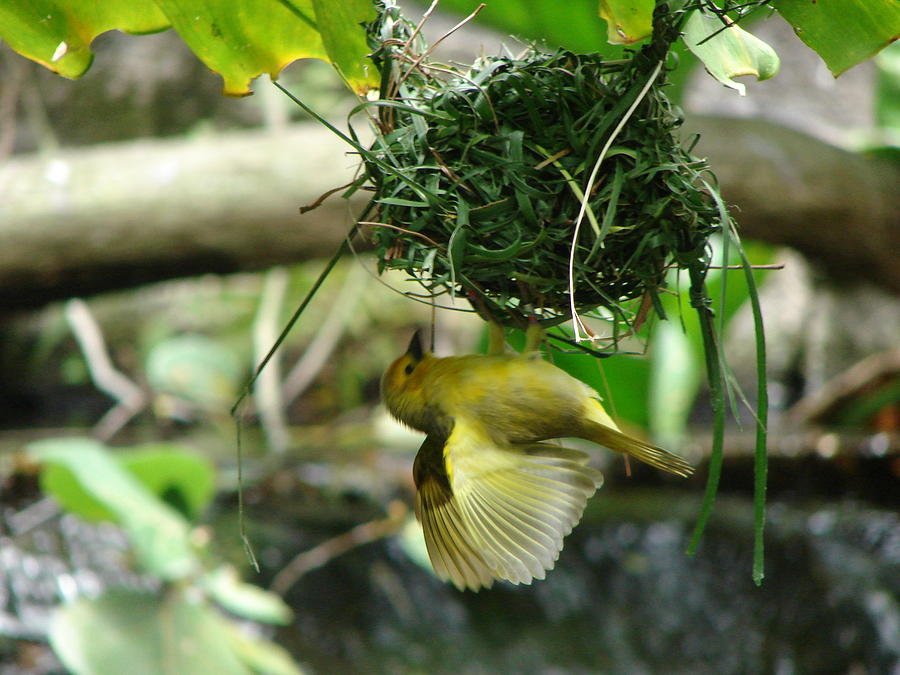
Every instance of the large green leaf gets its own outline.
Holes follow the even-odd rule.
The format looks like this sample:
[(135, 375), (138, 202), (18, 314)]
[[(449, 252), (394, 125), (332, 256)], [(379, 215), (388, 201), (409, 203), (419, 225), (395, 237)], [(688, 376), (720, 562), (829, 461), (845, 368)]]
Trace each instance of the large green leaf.
[[(580, 53), (598, 52), (609, 55), (621, 55), (621, 47), (610, 46), (606, 40), (606, 28), (597, 11), (597, 0), (540, 1), (530, 0), (491, 0), (477, 17), (477, 22), (492, 26), (504, 34), (512, 34), (512, 38), (505, 41), (514, 53), (520, 48), (515, 38), (545, 43), (551, 49), (562, 47)], [(440, 9), (464, 15), (469, 14), (477, 4), (468, 0), (441, 0)], [(417, 5), (426, 6), (431, 2), (424, 0), (417, 0)]]
[(186, 518), (194, 522), (200, 517), (212, 499), (215, 489), (215, 470), (213, 464), (206, 458), (172, 443), (152, 443), (122, 452), (117, 452), (116, 456), (127, 470), (137, 477), (152, 493), (174, 508)]
[(821, 56), (835, 76), (871, 57), (900, 36), (900, 2), (896, 0), (774, 0), (774, 7), (793, 27), (798, 36)]
[(876, 92), (875, 108), (877, 124), (884, 130), (887, 139), (893, 138), (893, 145), (900, 146), (900, 42), (896, 42), (881, 52), (875, 60), (878, 71), (878, 82)]
[(242, 664), (231, 645), (230, 627), (208, 604), (185, 593), (170, 593), (161, 598), (149, 593), (114, 589), (97, 598), (81, 598), (56, 610), (49, 632), (50, 643), (67, 670), (76, 675), (165, 675), (249, 675), (250, 671)]
[(198, 563), (189, 540), (190, 526), (181, 515), (154, 495), (132, 474), (118, 463), (115, 458), (102, 444), (89, 439), (61, 438), (32, 443), (28, 447), (29, 455), (38, 462), (59, 466), (70, 472), (71, 477), (94, 502), (90, 507), (96, 509), (97, 503), (108, 511), (127, 533), (139, 561), (145, 570), (169, 580), (181, 579), (197, 570)]
[(289, 623), (292, 617), (292, 611), (277, 594), (241, 581), (235, 569), (229, 566), (224, 566), (202, 577), (201, 584), (213, 599), (223, 607), (235, 615), (259, 622), (283, 625)]
[(15, 50), (61, 75), (72, 78), (80, 77), (89, 67), (93, 58), (89, 45), (98, 34), (114, 29), (131, 33), (147, 33), (165, 29), (169, 23), (157, 6), (146, 0), (0, 0), (0, 37)]
[(684, 40), (689, 49), (702, 61), (711, 75), (726, 86), (737, 90), (741, 95), (745, 95), (745, 85), (733, 81), (732, 77), (752, 75), (759, 80), (765, 80), (777, 74), (780, 64), (778, 56), (770, 46), (736, 24), (732, 24), (725, 28), (719, 18), (698, 10), (692, 13), (685, 26)]
[(208, 412), (224, 412), (228, 410), (236, 397), (244, 376), (242, 364), (234, 352), (220, 342), (200, 334), (184, 334), (164, 340), (153, 347), (147, 356), (145, 368), (150, 385), (159, 393), (168, 394), (196, 404)]
[(600, 0), (599, 14), (607, 23), (607, 39), (610, 44), (619, 45), (631, 45), (647, 38), (652, 34), (652, 22), (655, 0)]
[(650, 426), (653, 438), (665, 447), (676, 448), (680, 446), (687, 431), (688, 419), (702, 381), (702, 366), (691, 343), (691, 338), (675, 321), (661, 321), (654, 327), (652, 343), (650, 347), (651, 369), (649, 388), (649, 406)]
[(302, 675), (303, 671), (293, 660), (287, 650), (271, 641), (259, 636), (251, 636), (240, 630), (233, 624), (225, 624), (229, 634), (229, 645), (241, 661), (248, 666), (256, 673), (267, 675)]
[[(190, 452), (175, 444), (157, 443), (144, 445), (134, 449), (118, 451), (111, 457), (132, 474), (155, 495), (173, 507), (189, 520), (196, 520), (209, 503), (214, 491), (214, 468), (207, 459)], [(41, 486), (44, 493), (53, 496), (64, 509), (88, 521), (117, 521), (117, 515), (91, 494), (68, 467), (61, 463), (49, 463), (41, 473)]]
[(379, 76), (374, 70), (373, 64), (364, 57), (370, 50), (367, 43), (365, 33), (359, 26), (372, 21), (376, 18), (374, 3), (370, 0), (313, 0), (318, 27), (321, 34), (323, 43), (331, 61), (353, 90), (362, 93), (378, 84)]
[(160, 31), (171, 26), (206, 65), (223, 77), (225, 94), (244, 95), (250, 93), (250, 81), (265, 72), (275, 78), (286, 65), (300, 58), (314, 58), (333, 63), (351, 88), (361, 93), (378, 85), (378, 78), (369, 65), (366, 37), (361, 23), (375, 19), (374, 5), (368, 0), (342, 0), (341, 4), (320, 0), (222, 0), (218, 2), (203, 0), (30, 0), (26, 2), (0, 0), (0, 36), (18, 52), (67, 77), (78, 78), (88, 69), (92, 59), (90, 44), (98, 34), (115, 29), (135, 33)]

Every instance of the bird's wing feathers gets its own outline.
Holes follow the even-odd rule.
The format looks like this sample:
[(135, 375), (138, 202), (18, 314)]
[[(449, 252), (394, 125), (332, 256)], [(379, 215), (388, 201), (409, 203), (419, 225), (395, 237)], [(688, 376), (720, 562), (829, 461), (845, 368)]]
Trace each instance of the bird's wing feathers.
[(416, 499), (416, 514), (422, 525), (427, 549), (435, 572), (440, 579), (451, 581), (458, 589), (470, 588), (474, 590), (491, 586), (495, 577), (473, 541), (461, 516), (448, 479), (443, 456), (445, 441), (437, 436), (428, 436), (423, 443), (415, 459), (414, 476), (417, 488)]
[(434, 441), (424, 443), (416, 462), (417, 507), (432, 562), (438, 575), (460, 587), (477, 588), (490, 585), (493, 578), (505, 579), (515, 583), (530, 583), (533, 578), (542, 579), (558, 558), (563, 539), (580, 519), (588, 499), (602, 482), (602, 475), (586, 465), (588, 456), (580, 452), (543, 443), (501, 447), (458, 422), (443, 448), (438, 466)]
[(491, 587), (495, 576), (473, 543), (453, 498), (436, 480), (426, 480), (417, 492), (416, 505), (417, 515), (422, 525), (427, 549), (435, 572), (439, 578), (450, 581), (461, 590), (465, 588), (477, 589), (483, 587)]

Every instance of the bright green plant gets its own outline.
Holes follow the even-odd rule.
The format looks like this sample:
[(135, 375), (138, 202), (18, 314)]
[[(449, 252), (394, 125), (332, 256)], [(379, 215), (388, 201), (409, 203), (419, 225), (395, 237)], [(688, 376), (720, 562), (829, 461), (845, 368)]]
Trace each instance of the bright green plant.
[[(227, 95), (248, 95), (250, 80), (265, 72), (275, 77), (288, 63), (301, 58), (314, 58), (332, 63), (350, 87), (359, 92), (378, 86), (377, 75), (367, 59), (368, 50), (360, 24), (376, 18), (371, 0), (348, 0), (338, 3), (325, 0), (228, 0), (211, 4), (197, 0), (107, 0), (103, 3), (80, 0), (1, 0), (0, 5), (0, 37), (15, 50), (62, 75), (77, 79), (89, 68), (92, 61), (91, 43), (98, 34), (115, 29), (135, 34), (174, 29), (201, 60), (224, 79)], [(524, 37), (582, 52), (601, 50), (608, 37), (613, 44), (634, 44), (649, 36), (654, 0), (575, 0), (563, 4), (549, 0), (491, 0), (482, 20)], [(774, 0), (771, 5), (792, 25), (800, 38), (820, 55), (835, 75), (869, 58), (894, 41), (900, 20), (900, 7), (895, 0)], [(468, 0), (443, 0), (442, 8), (468, 13), (477, 4)], [(713, 13), (722, 13), (727, 4), (708, 2), (702, 4)], [(741, 3), (742, 11), (769, 4), (764, 2)], [(670, 2), (676, 9), (686, 2)]]
[(44, 493), (56, 499), (65, 510), (88, 521), (112, 521), (128, 535), (136, 569), (160, 581), (160, 591), (111, 587), (98, 596), (72, 598), (57, 609), (50, 628), (50, 644), (68, 670), (77, 675), (197, 675), (214, 672), (224, 675), (274, 674), (297, 675), (300, 671), (285, 651), (267, 639), (246, 634), (234, 619), (228, 618), (220, 609), (242, 618), (271, 625), (290, 622), (292, 613), (278, 596), (241, 581), (232, 566), (215, 561), (196, 525), (214, 493), (214, 469), (207, 461), (173, 444), (155, 444), (114, 452), (96, 441), (80, 438), (63, 438), (31, 443), (28, 454), (43, 465), (41, 483)]

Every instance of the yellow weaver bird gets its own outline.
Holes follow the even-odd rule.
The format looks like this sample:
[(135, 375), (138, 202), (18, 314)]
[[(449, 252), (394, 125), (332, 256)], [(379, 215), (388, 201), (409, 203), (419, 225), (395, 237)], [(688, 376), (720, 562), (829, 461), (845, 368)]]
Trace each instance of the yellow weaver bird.
[[(414, 461), (417, 515), (422, 525), (428, 552), (436, 574), (462, 590), (490, 587), (496, 578), (526, 584), (545, 577), (559, 556), (564, 538), (580, 520), (588, 499), (602, 483), (602, 474), (588, 466), (588, 454), (541, 441), (566, 437), (583, 438), (680, 476), (689, 476), (694, 469), (682, 458), (621, 432), (602, 406), (596, 391), (541, 358), (540, 351), (531, 351), (518, 355), (494, 354), (439, 358), (424, 351), (417, 332), (406, 353), (390, 365), (381, 380), (382, 397), (392, 416), (427, 435)], [(541, 341), (530, 334), (529, 343), (535, 349)]]

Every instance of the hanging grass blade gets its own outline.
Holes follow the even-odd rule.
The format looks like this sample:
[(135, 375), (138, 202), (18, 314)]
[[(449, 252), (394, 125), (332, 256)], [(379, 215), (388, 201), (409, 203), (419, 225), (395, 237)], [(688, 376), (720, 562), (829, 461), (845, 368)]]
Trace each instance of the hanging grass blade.
[[(721, 214), (725, 246), (733, 241), (741, 261), (741, 266), (744, 272), (754, 323), (756, 350), (757, 382), (757, 397), (755, 413), (756, 431), (754, 458), (754, 549), (752, 574), (755, 585), (761, 585), (764, 575), (764, 537), (767, 482), (767, 431), (768, 409), (766, 350), (763, 318), (752, 267), (744, 251), (738, 234), (728, 214), (726, 205), (717, 190), (705, 180), (702, 182), (712, 196)], [(725, 279), (723, 275), (722, 299), (724, 309)], [(727, 259), (723, 254), (723, 265), (727, 265)], [(724, 361), (724, 354), (720, 352), (720, 360)], [(723, 268), (722, 274), (726, 275), (728, 270)], [(720, 336), (723, 331), (720, 324)]]
[(761, 585), (764, 575), (764, 534), (766, 514), (767, 474), (768, 467), (767, 444), (768, 404), (767, 383), (767, 360), (764, 327), (761, 307), (751, 265), (744, 252), (739, 245), (739, 252), (744, 269), (754, 322), (757, 358), (757, 393), (756, 432), (754, 462), (754, 533), (753, 580), (757, 586)]
[[(340, 258), (350, 250), (350, 242), (360, 225), (355, 221), (352, 227), (301, 303), (290, 318), (273, 345), (259, 364), (250, 378), (245, 384), (238, 398), (230, 410), (230, 414), (235, 421), (237, 456), (237, 477), (239, 532), (243, 548), (252, 566), (258, 573), (259, 565), (246, 532), (243, 490), (243, 460), (242, 423), (239, 408), (250, 394), (260, 374), (284, 341)], [(365, 219), (375, 203), (371, 200), (359, 218)]]
[(695, 555), (712, 512), (720, 481), (724, 450), (724, 435), (725, 403), (724, 384), (714, 324), (714, 315), (709, 306), (710, 299), (706, 291), (705, 282), (706, 270), (697, 265), (689, 268), (691, 305), (697, 312), (700, 325), (713, 413), (713, 442), (710, 456), (707, 482), (700, 513), (687, 550), (688, 555)]

